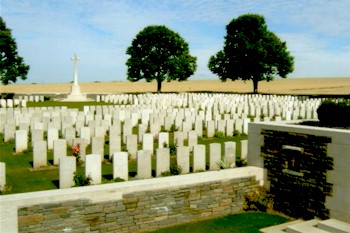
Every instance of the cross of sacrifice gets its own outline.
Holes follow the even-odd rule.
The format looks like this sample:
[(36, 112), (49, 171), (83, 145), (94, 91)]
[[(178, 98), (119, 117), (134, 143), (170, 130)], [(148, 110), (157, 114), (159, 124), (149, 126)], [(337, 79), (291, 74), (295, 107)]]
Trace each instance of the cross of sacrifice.
[(71, 59), (73, 62), (73, 71), (74, 85), (78, 85), (78, 61), (79, 59), (75, 53), (74, 55)]

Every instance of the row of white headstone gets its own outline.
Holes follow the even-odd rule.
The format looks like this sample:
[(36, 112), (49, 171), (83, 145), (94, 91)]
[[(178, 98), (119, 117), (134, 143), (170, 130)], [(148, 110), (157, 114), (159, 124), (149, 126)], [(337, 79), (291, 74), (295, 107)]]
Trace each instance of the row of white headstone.
[[(28, 136), (30, 136), (33, 149), (33, 160), (34, 168), (39, 168), (47, 165), (47, 150), (54, 150), (54, 165), (59, 164), (60, 158), (67, 158), (67, 146), (80, 144), (82, 156), (85, 157), (85, 147), (91, 144), (91, 154), (100, 156), (102, 161), (104, 157), (104, 147), (106, 135), (109, 135), (109, 158), (113, 158), (115, 153), (121, 153), (121, 145), (126, 144), (128, 155), (135, 159), (139, 158), (138, 154), (147, 152), (139, 152), (138, 143), (142, 144), (142, 151), (151, 151), (151, 155), (156, 151), (161, 150), (164, 144), (169, 145), (169, 135), (161, 130), (174, 131), (174, 139), (179, 151), (185, 150), (184, 139), (188, 140), (188, 150), (194, 153), (203, 145), (197, 145), (197, 139), (202, 136), (213, 137), (216, 131), (221, 131), (227, 136), (232, 136), (235, 130), (240, 133), (246, 133), (252, 117), (254, 121), (289, 120), (300, 118), (317, 118), (316, 110), (321, 99), (305, 99), (301, 100), (291, 96), (236, 95), (224, 94), (150, 94), (132, 95), (123, 94), (113, 95), (97, 96), (97, 100), (123, 104), (111, 106), (85, 106), (83, 111), (61, 107), (33, 108), (0, 108), (0, 133), (4, 133), (4, 142), (15, 138), (16, 152), (21, 152), (28, 148)], [(153, 142), (158, 138), (158, 149), (155, 150)], [(133, 134), (134, 128), (138, 128), (138, 134)], [(206, 134), (202, 133), (205, 128)]]
[[(194, 172), (207, 170), (207, 162), (209, 163), (209, 170), (217, 170), (221, 169), (222, 163), (219, 162), (222, 161), (230, 167), (235, 167), (236, 157), (236, 142), (224, 142), (224, 156), (221, 155), (221, 143), (215, 143), (209, 144), (209, 161), (206, 160), (206, 146), (197, 144), (193, 146), (193, 152), (192, 171)], [(75, 157), (69, 156), (64, 156), (59, 159), (59, 176), (60, 188), (68, 188), (74, 186), (73, 178), (76, 171), (76, 161)], [(91, 178), (93, 184), (101, 184), (102, 169), (101, 164), (102, 158), (100, 154), (89, 154), (84, 156), (85, 164), (85, 176)], [(136, 179), (147, 179), (152, 177), (152, 160), (153, 152), (150, 150), (138, 150), (136, 155), (137, 167)], [(129, 180), (129, 156), (128, 152), (122, 151), (113, 153), (112, 157), (113, 165), (113, 179), (118, 178), (125, 180)], [(169, 148), (160, 148), (156, 150), (155, 156), (156, 164), (155, 172), (157, 177), (161, 176), (163, 172), (170, 172), (170, 152)], [(190, 172), (190, 146), (179, 146), (176, 151), (176, 163), (181, 169), (181, 174), (186, 174)], [(245, 140), (240, 143), (242, 153), (240, 159), (245, 160), (247, 156), (247, 141)]]
[[(78, 135), (82, 127), (91, 127), (91, 136), (95, 136), (93, 127), (97, 126), (101, 126), (106, 129), (112, 125), (118, 125), (122, 122), (133, 127), (140, 123), (157, 131), (163, 125), (167, 131), (173, 125), (180, 130), (185, 131), (194, 125), (199, 127), (198, 132), (201, 137), (200, 127), (202, 121), (208, 129), (208, 136), (211, 137), (215, 130), (222, 131), (227, 136), (232, 135), (234, 130), (241, 132), (247, 133), (247, 125), (251, 120), (256, 121), (311, 119), (317, 118), (317, 113), (318, 101), (310, 102), (310, 106), (304, 103), (299, 106), (294, 103), (284, 103), (284, 106), (260, 105), (249, 105), (233, 101), (229, 103), (214, 101), (213, 104), (204, 107), (200, 105), (190, 108), (181, 108), (177, 107), (177, 103), (159, 106), (153, 102), (149, 105), (130, 105), (108, 106), (86, 106), (83, 111), (73, 110), (65, 108), (34, 108), (0, 109), (0, 132), (4, 132), (5, 125), (12, 138), (16, 127), (22, 129), (42, 129), (46, 131), (50, 128), (56, 128), (62, 131), (63, 135), (66, 128), (75, 127)], [(248, 97), (248, 103), (252, 102)], [(182, 100), (182, 102), (191, 102)]]
[(43, 102), (44, 100), (44, 96), (42, 95), (26, 95), (24, 96), (18, 96), (18, 98), (10, 99), (0, 99), (0, 108), (5, 108), (22, 107), (26, 107), (28, 101), (31, 102)]

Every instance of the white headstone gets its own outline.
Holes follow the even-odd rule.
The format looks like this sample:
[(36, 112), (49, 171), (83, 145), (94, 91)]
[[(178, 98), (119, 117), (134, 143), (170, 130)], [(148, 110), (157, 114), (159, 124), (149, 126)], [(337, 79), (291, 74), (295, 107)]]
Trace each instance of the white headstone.
[(113, 154), (121, 151), (121, 136), (119, 135), (115, 132), (110, 131), (109, 138), (109, 159), (112, 159)]
[(15, 148), (16, 153), (19, 153), (24, 151), (28, 149), (28, 131), (26, 130), (18, 130), (16, 131)]
[(142, 149), (144, 150), (148, 150), (152, 152), (152, 154), (154, 150), (153, 135), (149, 133), (148, 134), (144, 134), (143, 137)]
[(53, 142), (59, 138), (58, 129), (56, 128), (49, 128), (47, 132), (47, 138), (48, 146), (48, 150), (52, 150), (53, 148)]
[(219, 143), (212, 143), (210, 144), (209, 145), (209, 154), (210, 152), (209, 159), (209, 170), (220, 170), (220, 165), (219, 167), (218, 163), (221, 159), (221, 144)]
[(67, 155), (67, 143), (65, 139), (58, 139), (54, 141), (53, 153), (54, 161), (54, 165), (58, 165), (61, 157), (66, 157)]
[(217, 131), (222, 132), (224, 134), (225, 134), (226, 128), (226, 121), (224, 120), (220, 120), (216, 123), (218, 124)]
[(240, 155), (241, 160), (246, 160), (248, 155), (248, 140), (241, 140), (240, 143), (240, 149), (241, 157)]
[(169, 148), (159, 148), (158, 150), (157, 148), (156, 159), (156, 176), (160, 176), (162, 172), (170, 171), (170, 157)]
[(236, 166), (235, 165), (236, 159), (236, 143), (231, 141), (227, 142), (224, 142), (224, 158), (227, 163), (232, 167)]
[(117, 178), (118, 177), (125, 180), (126, 182), (128, 179), (129, 174), (128, 169), (128, 153), (126, 152), (117, 152), (113, 153), (113, 179)]
[(132, 127), (131, 120), (127, 119), (124, 121), (123, 130), (123, 143), (126, 144), (127, 139), (126, 137), (131, 134), (132, 134)]
[(206, 126), (207, 130), (207, 138), (211, 138), (214, 137), (215, 129), (215, 122), (211, 120), (209, 121), (207, 121), (207, 128)]
[(151, 153), (153, 152), (146, 150), (141, 150), (137, 151), (137, 178), (142, 179), (147, 179), (152, 177), (152, 168)]
[(249, 122), (250, 122), (252, 121), (248, 118), (244, 118), (243, 121), (243, 133), (248, 134), (248, 126)]
[(143, 142), (143, 135), (146, 133), (147, 129), (147, 125), (143, 124), (139, 124), (138, 127), (138, 142), (141, 143)]
[(73, 139), (77, 138), (76, 137), (76, 132), (75, 128), (71, 127), (69, 127), (65, 129), (65, 136), (64, 138), (66, 139), (69, 146), (72, 146), (73, 142)]
[(201, 171), (205, 171), (206, 169), (206, 160), (205, 145), (194, 145), (193, 150), (193, 170), (194, 172)]
[(190, 172), (190, 165), (189, 148), (186, 146), (178, 146), (176, 152), (177, 163), (180, 168), (181, 166), (182, 172), (182, 174), (186, 174)]
[(104, 137), (94, 137), (92, 138), (91, 153), (94, 154), (99, 154), (101, 157), (100, 161), (103, 161), (104, 159)]
[(169, 133), (165, 132), (160, 132), (158, 136), (158, 148), (162, 148), (170, 146), (169, 145)]
[(151, 122), (150, 125), (150, 131), (153, 135), (158, 136), (159, 133), (161, 129), (161, 126), (159, 122), (157, 121), (153, 122)]
[(90, 177), (92, 180), (91, 184), (99, 184), (101, 183), (102, 169), (101, 162), (102, 164), (101, 155), (99, 154), (88, 154), (90, 155), (86, 155), (85, 164), (85, 175), (86, 177)]
[(233, 136), (234, 132), (234, 120), (230, 119), (229, 119), (227, 120), (226, 121), (226, 136), (229, 136), (227, 137)]
[(198, 140), (197, 132), (195, 131), (190, 131), (188, 134), (188, 146), (191, 152), (192, 150), (193, 152), (193, 148), (196, 144), (197, 146)]
[(4, 126), (4, 142), (7, 142), (12, 139), (15, 139), (15, 134), (16, 126), (14, 122), (12, 123), (6, 123)]
[(4, 162), (0, 162), (0, 190), (3, 190), (4, 186), (5, 188), (6, 182), (6, 164)]
[(179, 147), (185, 146), (184, 145), (184, 133), (181, 131), (175, 131), (174, 134), (174, 145), (178, 146)]
[(195, 125), (195, 131), (197, 132), (197, 136), (199, 137), (203, 137), (203, 124), (202, 120), (196, 120)]
[(33, 145), (33, 168), (36, 169), (40, 168), (41, 167), (46, 167), (47, 165), (47, 142), (45, 141), (35, 141)]
[(128, 134), (130, 135), (127, 135), (127, 144), (126, 142), (127, 146), (127, 150), (129, 154), (131, 159), (136, 159), (136, 155), (138, 147), (137, 139), (137, 135), (132, 134)]
[(73, 187), (75, 185), (74, 180), (74, 174), (76, 171), (76, 159), (72, 156), (64, 156), (66, 157), (61, 157), (59, 161), (59, 187), (60, 189)]

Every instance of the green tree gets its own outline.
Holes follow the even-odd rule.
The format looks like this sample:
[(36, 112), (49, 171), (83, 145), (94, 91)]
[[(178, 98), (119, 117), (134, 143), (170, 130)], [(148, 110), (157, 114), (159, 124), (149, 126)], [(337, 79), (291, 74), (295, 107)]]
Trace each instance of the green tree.
[(29, 66), (24, 63), (23, 58), (18, 55), (17, 50), (17, 45), (14, 38), (12, 37), (11, 30), (7, 28), (5, 22), (1, 16), (0, 19), (0, 59), (0, 79), (2, 84), (5, 85), (9, 84), (11, 82), (15, 83), (18, 77), (23, 80), (26, 80), (29, 69)]
[(281, 41), (274, 33), (268, 30), (264, 17), (256, 14), (245, 14), (231, 21), (226, 27), (227, 34), (225, 37), (224, 49), (209, 58), (208, 67), (212, 73), (217, 74), (222, 81), (229, 79), (234, 80), (252, 80), (254, 93), (258, 93), (258, 82), (263, 80), (270, 81), (279, 76), (285, 79), (294, 69), (294, 59), (287, 49), (286, 42)]
[(157, 92), (161, 91), (162, 82), (166, 80), (169, 82), (173, 80), (183, 81), (188, 79), (195, 71), (197, 67), (196, 62), (196, 57), (190, 56), (188, 43), (177, 33), (176, 33), (164, 26), (148, 26), (138, 33), (132, 42), (131, 46), (127, 48), (126, 54), (131, 56), (126, 62), (127, 68), (127, 79), (133, 82), (144, 79), (148, 82), (155, 80), (157, 81)]

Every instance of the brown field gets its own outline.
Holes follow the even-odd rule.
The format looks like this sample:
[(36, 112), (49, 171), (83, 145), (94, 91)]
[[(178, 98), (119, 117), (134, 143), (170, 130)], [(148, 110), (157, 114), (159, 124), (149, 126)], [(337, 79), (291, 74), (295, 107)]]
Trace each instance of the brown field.
[[(294, 94), (317, 95), (350, 95), (350, 78), (290, 78), (286, 79), (276, 79), (270, 82), (263, 81), (259, 83), (258, 89), (259, 93), (270, 94)], [(162, 92), (221, 92), (244, 93), (252, 93), (252, 81), (232, 81), (222, 82), (218, 80), (213, 80), (193, 81), (189, 81), (179, 82), (175, 81), (171, 82), (163, 82), (162, 88)], [(96, 82), (94, 83), (80, 83), (81, 92), (89, 94), (120, 93), (156, 92), (156, 82), (146, 83), (148, 82), (137, 82), (133, 83), (129, 82)], [(15, 84), (4, 86), (0, 86), (0, 93), (33, 94), (62, 94), (69, 93), (72, 84), (68, 83), (59, 83), (55, 84)]]

